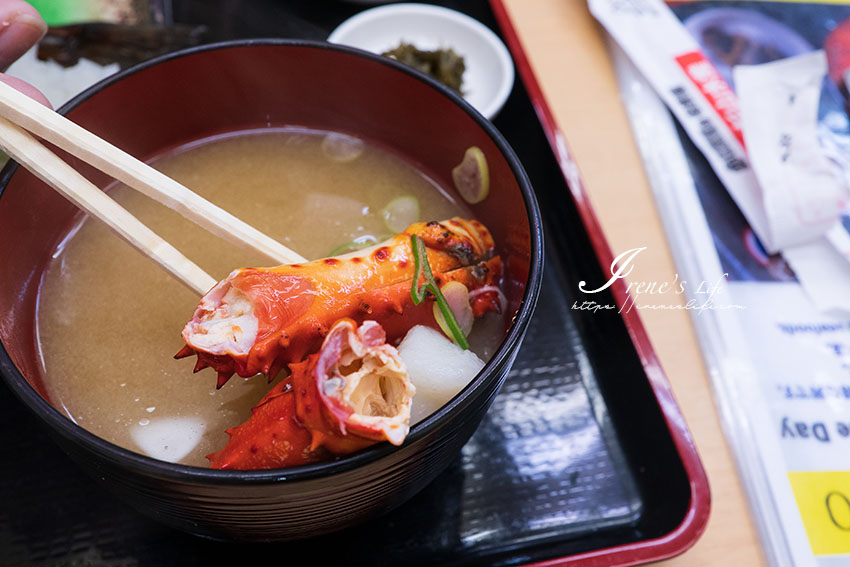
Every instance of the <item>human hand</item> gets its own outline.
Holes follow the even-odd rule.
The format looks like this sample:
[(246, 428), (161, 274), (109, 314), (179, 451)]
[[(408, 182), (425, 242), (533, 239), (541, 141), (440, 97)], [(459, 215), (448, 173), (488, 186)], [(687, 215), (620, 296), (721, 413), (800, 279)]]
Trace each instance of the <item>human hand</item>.
[[(34, 8), (28, 3), (23, 0), (0, 0), (0, 71), (4, 71), (16, 60), (39, 41), (47, 31), (47, 25)], [(22, 80), (0, 73), (0, 80), (49, 107), (51, 106), (46, 97), (36, 88)]]

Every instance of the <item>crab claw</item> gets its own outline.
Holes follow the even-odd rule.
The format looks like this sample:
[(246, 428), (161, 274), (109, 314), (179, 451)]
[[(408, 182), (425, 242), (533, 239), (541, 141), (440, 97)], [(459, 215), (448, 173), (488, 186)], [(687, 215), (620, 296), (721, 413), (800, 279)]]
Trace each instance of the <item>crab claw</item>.
[(354, 321), (346, 318), (338, 321), (332, 326), (319, 351), (302, 362), (290, 364), (291, 376), (279, 384), (255, 407), (249, 421), (228, 431), (231, 437), (224, 449), (209, 456), (212, 468), (277, 468), (318, 461), (326, 454), (341, 455), (353, 452), (380, 441), (400, 445), (408, 435), (411, 404), (415, 389), (408, 376), (406, 368), (395, 347), (386, 343), (386, 335), (381, 325), (374, 321), (365, 321), (358, 327)]

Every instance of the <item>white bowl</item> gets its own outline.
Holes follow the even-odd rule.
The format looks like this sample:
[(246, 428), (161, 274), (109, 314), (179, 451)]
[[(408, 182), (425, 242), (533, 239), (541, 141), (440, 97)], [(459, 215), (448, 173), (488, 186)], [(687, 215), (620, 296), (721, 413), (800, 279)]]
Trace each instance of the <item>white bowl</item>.
[(466, 66), (461, 89), (464, 97), (476, 110), (489, 119), (493, 118), (502, 107), (510, 93), (514, 80), (514, 67), (508, 50), (495, 33), (478, 21), (457, 11), (436, 6), (414, 3), (402, 3), (368, 9), (348, 19), (335, 29), (328, 38), (329, 42), (352, 46), (379, 54), (394, 48), (404, 41), (424, 50), (451, 48), (464, 59)]

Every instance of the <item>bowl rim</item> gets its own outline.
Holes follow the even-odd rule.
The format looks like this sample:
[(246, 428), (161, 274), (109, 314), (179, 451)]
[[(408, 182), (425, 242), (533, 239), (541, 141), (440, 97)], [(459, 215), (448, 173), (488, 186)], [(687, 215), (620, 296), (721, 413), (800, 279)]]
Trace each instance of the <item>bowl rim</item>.
[[(527, 175), (514, 151), (493, 124), (461, 97), (437, 81), (397, 61), (351, 46), (312, 40), (273, 38), (256, 38), (223, 41), (195, 46), (155, 57), (123, 70), (94, 84), (57, 109), (59, 113), (66, 114), (102, 90), (128, 77), (165, 62), (210, 51), (259, 47), (296, 47), (335, 51), (370, 60), (406, 74), (437, 90), (463, 109), (491, 139), (503, 155), (517, 181), (528, 215), (530, 243), (530, 266), (524, 293), (516, 315), (505, 337), (490, 359), (472, 381), (441, 408), (413, 426), (400, 448), (387, 443), (378, 443), (353, 454), (335, 460), (280, 469), (220, 470), (163, 461), (119, 446), (88, 431), (57, 410), (34, 389), (13, 362), (4, 345), (0, 342), (0, 373), (4, 381), (23, 403), (56, 433), (115, 464), (131, 468), (147, 475), (175, 480), (192, 479), (218, 485), (238, 484), (252, 486), (284, 481), (296, 482), (330, 477), (351, 471), (379, 460), (409, 444), (417, 442), (442, 425), (457, 408), (464, 405), (473, 393), (495, 377), (492, 371), (511, 362), (512, 352), (509, 346), (521, 341), (536, 305), (542, 283), (543, 259), (543, 232), (541, 215), (535, 195)], [(0, 172), (0, 199), (19, 164), (11, 159)]]

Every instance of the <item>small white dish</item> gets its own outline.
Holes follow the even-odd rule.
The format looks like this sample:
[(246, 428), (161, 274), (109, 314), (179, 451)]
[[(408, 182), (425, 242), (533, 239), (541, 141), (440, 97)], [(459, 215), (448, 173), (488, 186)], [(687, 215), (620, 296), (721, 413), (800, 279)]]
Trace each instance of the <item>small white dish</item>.
[(348, 19), (335, 29), (328, 38), (328, 42), (352, 46), (378, 54), (395, 48), (403, 41), (423, 50), (451, 48), (464, 59), (466, 67), (463, 77), (462, 93), (465, 99), (484, 116), (491, 119), (499, 112), (510, 94), (514, 80), (514, 67), (508, 50), (495, 33), (478, 21), (457, 11), (437, 6), (414, 3), (400, 3), (368, 9)]

